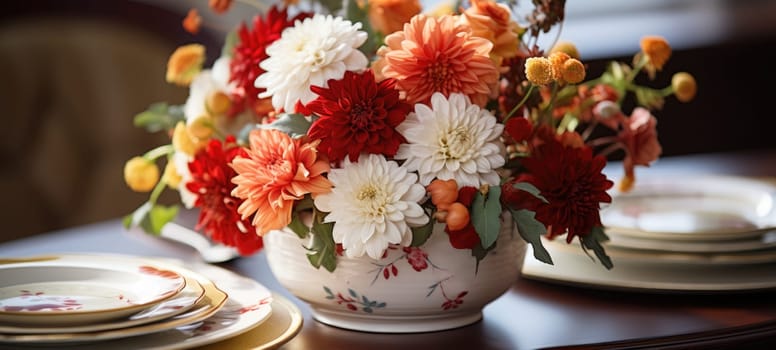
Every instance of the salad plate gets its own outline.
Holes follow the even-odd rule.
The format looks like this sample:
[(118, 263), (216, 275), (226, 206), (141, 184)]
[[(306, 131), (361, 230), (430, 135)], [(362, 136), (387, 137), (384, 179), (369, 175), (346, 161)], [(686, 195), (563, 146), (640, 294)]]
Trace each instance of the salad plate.
[(130, 316), (129, 317), (92, 324), (69, 326), (47, 327), (10, 325), (8, 324), (0, 323), (0, 333), (27, 334), (75, 333), (84, 332), (91, 332), (131, 327), (161, 320), (186, 312), (192, 308), (205, 297), (205, 290), (201, 284), (193, 278), (186, 277), (186, 287), (177, 295)]
[(173, 297), (185, 288), (186, 280), (179, 273), (161, 268), (143, 261), (124, 261), (114, 264), (106, 264), (87, 259), (65, 258), (0, 264), (0, 321), (7, 324), (41, 326), (49, 327), (54, 326), (92, 324), (125, 317), (143, 310)]
[(601, 222), (609, 229), (621, 235), (649, 239), (688, 241), (732, 240), (757, 238), (776, 228), (776, 185), (772, 182), (764, 179), (730, 176), (719, 176), (707, 175), (690, 177), (647, 177), (640, 179), (632, 191), (625, 193), (612, 190), (612, 203), (601, 210)]

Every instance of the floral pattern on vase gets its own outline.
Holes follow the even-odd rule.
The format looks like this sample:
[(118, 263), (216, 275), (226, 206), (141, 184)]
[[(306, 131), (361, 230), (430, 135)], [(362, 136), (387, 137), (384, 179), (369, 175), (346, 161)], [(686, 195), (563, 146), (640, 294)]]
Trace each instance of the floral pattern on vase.
[(297, 297), (310, 304), (314, 316), (318, 321), (343, 328), (384, 333), (399, 333), (433, 331), (463, 326), (480, 320), (482, 308), (508, 290), (518, 277), (526, 248), (525, 244), (513, 225), (509, 212), (504, 212), (501, 217), (502, 226), (494, 249), (483, 259), (478, 262), (469, 249), (457, 249), (451, 246), (443, 224), (436, 224), (428, 240), (419, 247), (391, 246), (379, 260), (366, 256), (355, 258), (337, 256), (337, 268), (332, 272), (314, 267), (305, 260), (298, 258), (310, 244), (288, 229), (273, 231), (265, 237), (265, 248), (270, 268), (281, 284)]

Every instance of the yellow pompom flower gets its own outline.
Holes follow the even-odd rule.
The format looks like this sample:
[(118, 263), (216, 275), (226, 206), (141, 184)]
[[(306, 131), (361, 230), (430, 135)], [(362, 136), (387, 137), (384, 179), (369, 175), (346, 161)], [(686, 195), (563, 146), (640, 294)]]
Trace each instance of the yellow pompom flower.
[(640, 42), (640, 47), (642, 52), (648, 59), (651, 65), (657, 70), (661, 70), (665, 63), (667, 62), (671, 55), (672, 51), (671, 47), (666, 39), (660, 36), (651, 35), (643, 37)]
[(526, 78), (532, 83), (538, 85), (547, 85), (554, 81), (553, 69), (551, 61), (547, 58), (543, 57), (531, 57), (526, 60), (525, 69)]
[(563, 52), (555, 52), (547, 56), (552, 65), (554, 79), (559, 81), (563, 81), (563, 72), (564, 68), (563, 67), (565, 62), (571, 58), (569, 55)]
[(206, 99), (206, 108), (209, 113), (214, 116), (217, 116), (225, 114), (231, 106), (231, 101), (229, 97), (224, 93), (220, 91), (215, 92), (210, 94)]
[(126, 183), (133, 191), (140, 192), (149, 192), (155, 187), (159, 179), (159, 167), (152, 161), (137, 155), (125, 163), (124, 170), (124, 178)]
[(567, 60), (563, 63), (562, 72), (562, 77), (565, 82), (572, 84), (576, 84), (581, 82), (584, 80), (586, 73), (585, 67), (579, 60), (571, 58)]
[(697, 85), (695, 80), (693, 76), (686, 72), (680, 72), (675, 74), (672, 78), (672, 83), (671, 85), (675, 95), (680, 102), (688, 102), (692, 100), (695, 96), (697, 91)]
[(560, 41), (554, 45), (550, 51), (550, 56), (556, 52), (560, 52), (564, 53), (570, 57), (580, 60), (581, 58), (580, 54), (576, 46), (572, 43), (568, 41)]
[(168, 161), (165, 167), (164, 173), (162, 179), (167, 185), (170, 189), (176, 190), (180, 184), (182, 177), (177, 171), (177, 169), (173, 161)]
[(194, 137), (198, 140), (208, 140), (213, 134), (213, 122), (211, 117), (203, 115), (195, 119), (187, 125), (187, 130), (190, 136)]
[(173, 132), (172, 141), (173, 147), (177, 150), (185, 153), (191, 156), (195, 155), (200, 148), (204, 146), (204, 143), (199, 141), (190, 134), (186, 125), (184, 121), (179, 121), (175, 128)]
[(205, 60), (205, 47), (200, 44), (190, 44), (178, 47), (168, 59), (166, 75), (166, 81), (181, 86), (188, 86), (192, 80), (202, 69), (203, 64)]

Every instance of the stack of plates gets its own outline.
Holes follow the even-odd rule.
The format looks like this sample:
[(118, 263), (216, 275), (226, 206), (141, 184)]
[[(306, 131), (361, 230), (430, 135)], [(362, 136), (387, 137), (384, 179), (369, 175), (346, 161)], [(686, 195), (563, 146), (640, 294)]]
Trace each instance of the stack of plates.
[(290, 339), (301, 328), (301, 315), (296, 307), (255, 281), (216, 266), (199, 263), (187, 263), (185, 268), (180, 261), (120, 255), (92, 254), (67, 254), (63, 255), (14, 259), (0, 259), (0, 349), (33, 346), (75, 347), (79, 349), (184, 349), (218, 342), (247, 333), (261, 332), (259, 339), (247, 339), (255, 346), (275, 346)]
[(659, 177), (639, 179), (634, 190), (628, 193), (612, 192), (613, 203), (601, 211), (601, 218), (610, 239), (604, 246), (616, 266), (609, 272), (588, 257), (577, 244), (567, 245), (563, 242), (545, 242), (555, 260), (555, 266), (538, 263), (531, 257), (527, 259), (523, 271), (524, 277), (609, 288), (711, 292), (764, 290), (776, 288), (776, 276), (773, 272), (776, 264), (776, 185), (772, 180), (727, 176)]

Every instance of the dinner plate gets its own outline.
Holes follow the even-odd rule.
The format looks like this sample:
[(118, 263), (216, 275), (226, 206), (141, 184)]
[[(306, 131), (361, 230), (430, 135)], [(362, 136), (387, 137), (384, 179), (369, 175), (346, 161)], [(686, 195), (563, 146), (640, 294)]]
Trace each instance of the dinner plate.
[[(269, 319), (273, 312), (272, 305), (272, 294), (264, 286), (253, 280), (219, 267), (197, 262), (184, 262), (176, 260), (159, 258), (151, 261), (160, 266), (179, 272), (183, 275), (194, 274), (198, 276), (197, 281), (208, 283), (213, 287), (217, 286), (230, 295), (228, 299), (221, 308), (206, 317), (199, 317), (194, 321), (182, 323), (176, 321), (176, 318), (185, 317), (186, 314), (174, 317), (169, 321), (162, 321), (141, 326), (112, 331), (71, 334), (72, 338), (63, 338), (56, 335), (16, 335), (11, 337), (0, 334), (0, 340), (4, 339), (14, 346), (25, 345), (55, 345), (59, 347), (70, 346), (84, 350), (104, 349), (119, 350), (125, 349), (168, 350), (183, 349), (210, 344), (245, 333)], [(104, 255), (104, 259), (132, 259), (132, 256), (114, 255)], [(154, 325), (166, 324), (158, 328)], [(169, 323), (174, 323), (174, 327), (169, 327)], [(0, 346), (0, 350), (10, 348)]]
[[(743, 268), (752, 265), (769, 264), (776, 263), (776, 249), (771, 249), (731, 252), (678, 252), (623, 248), (618, 246), (612, 245), (607, 241), (603, 243), (606, 252), (614, 262), (625, 261), (647, 265), (667, 265), (671, 266), (688, 265), (698, 265), (702, 266), (715, 265), (734, 265)], [(568, 244), (563, 240), (545, 241), (545, 246), (549, 246), (560, 254), (585, 254), (577, 243)]]
[(606, 227), (616, 230), (619, 234), (651, 239), (692, 241), (697, 240), (733, 240), (759, 237), (776, 228), (776, 187), (773, 182), (761, 179), (731, 176), (695, 176), (650, 177), (640, 178), (632, 191), (623, 194), (612, 189), (613, 202), (601, 210), (601, 220)]
[(690, 241), (659, 239), (636, 237), (632, 235), (625, 234), (621, 234), (615, 230), (610, 229), (605, 233), (609, 236), (610, 240), (606, 242), (607, 246), (664, 252), (695, 253), (725, 253), (744, 252), (776, 248), (776, 230), (770, 231), (758, 236), (751, 238), (745, 238), (737, 240), (720, 240), (704, 241), (696, 240)]
[(187, 280), (176, 272), (163, 269), (143, 261), (133, 261), (129, 260), (114, 264), (103, 264), (98, 261), (74, 258), (62, 258), (0, 264), (0, 322), (19, 325), (52, 326), (93, 324), (131, 315), (174, 296), (184, 289)]
[(303, 325), (303, 316), (300, 309), (290, 300), (276, 293), (273, 293), (271, 306), (272, 312), (270, 317), (260, 325), (243, 334), (199, 348), (201, 350), (245, 349), (260, 350), (276, 349), (289, 341), (298, 334)]
[(82, 332), (91, 332), (131, 327), (161, 320), (180, 314), (189, 310), (205, 296), (205, 290), (201, 284), (195, 279), (190, 277), (186, 277), (186, 286), (180, 293), (173, 297), (139, 312), (128, 317), (94, 324), (75, 326), (44, 327), (11, 325), (0, 323), (0, 333), (27, 334), (75, 333)]
[[(35, 346), (42, 345), (62, 347), (73, 345), (79, 349), (85, 348), (90, 342), (99, 342), (107, 340), (147, 335), (198, 323), (212, 316), (225, 306), (228, 296), (222, 289), (214, 284), (209, 278), (190, 270), (157, 261), (129, 256), (102, 254), (83, 254), (81, 255), (63, 255), (62, 258), (72, 258), (99, 261), (105, 264), (115, 264), (130, 261), (152, 263), (170, 270), (174, 269), (181, 275), (195, 279), (205, 290), (204, 296), (187, 311), (181, 314), (160, 321), (124, 328), (101, 331), (69, 333), (43, 334), (0, 334), (0, 343), (13, 343), (12, 349), (26, 344)], [(105, 349), (101, 345), (94, 348)]]
[(620, 250), (606, 249), (615, 264), (609, 271), (583, 252), (578, 243), (552, 242), (545, 242), (545, 246), (553, 258), (554, 265), (545, 264), (534, 258), (530, 246), (525, 258), (521, 275), (526, 278), (567, 285), (572, 285), (598, 289), (676, 293), (709, 293), (769, 291), (776, 290), (776, 276), (773, 272), (776, 267), (776, 255), (771, 254), (770, 263), (745, 265), (737, 264), (707, 264), (695, 262), (685, 263), (676, 261), (671, 262), (661, 259), (660, 255), (641, 252), (637, 254), (622, 254)]

